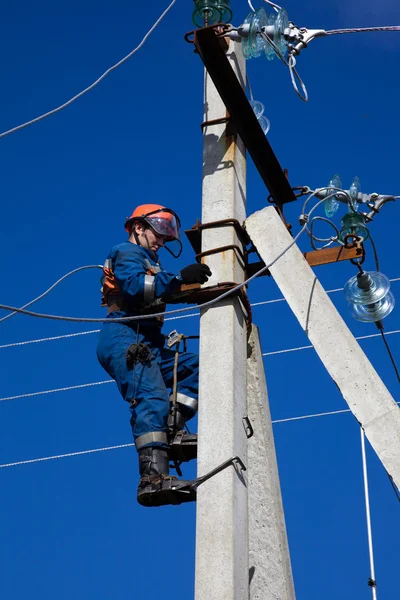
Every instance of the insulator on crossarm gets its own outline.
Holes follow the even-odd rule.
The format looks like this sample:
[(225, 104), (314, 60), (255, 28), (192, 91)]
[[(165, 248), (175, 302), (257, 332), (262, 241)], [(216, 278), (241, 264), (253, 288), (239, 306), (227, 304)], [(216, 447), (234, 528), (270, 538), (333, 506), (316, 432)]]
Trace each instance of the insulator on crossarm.
[(381, 320), (391, 313), (395, 305), (395, 301), (394, 297), (390, 291), (390, 281), (386, 276), (379, 272), (361, 272), (349, 280), (344, 287), (344, 294), (348, 302), (351, 315), (356, 319), (363, 322), (376, 322)]
[(229, 0), (194, 0), (195, 4), (195, 9), (192, 16), (193, 23), (198, 27), (203, 27), (207, 25), (214, 25), (218, 23), (227, 23), (231, 21), (232, 17), (232, 13)]
[[(329, 218), (333, 217), (337, 211), (339, 207), (340, 202), (337, 195), (327, 198), (324, 202), (324, 208), (326, 216)], [(329, 195), (333, 193), (336, 188), (342, 189), (342, 181), (339, 175), (335, 174), (330, 181), (328, 187), (327, 194)], [(329, 188), (333, 189), (331, 192)]]
[(264, 106), (261, 102), (254, 100), (250, 100), (249, 102), (252, 107), (256, 117), (265, 135), (267, 135), (270, 128), (270, 122), (268, 118), (264, 114)]

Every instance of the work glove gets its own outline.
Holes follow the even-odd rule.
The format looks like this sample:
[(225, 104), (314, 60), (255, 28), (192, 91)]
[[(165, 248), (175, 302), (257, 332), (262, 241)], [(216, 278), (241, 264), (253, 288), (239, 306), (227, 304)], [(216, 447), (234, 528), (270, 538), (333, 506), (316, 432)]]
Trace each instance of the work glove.
[(204, 264), (195, 263), (187, 266), (181, 270), (180, 274), (182, 282), (187, 284), (192, 283), (197, 283), (204, 284), (212, 274), (208, 265)]

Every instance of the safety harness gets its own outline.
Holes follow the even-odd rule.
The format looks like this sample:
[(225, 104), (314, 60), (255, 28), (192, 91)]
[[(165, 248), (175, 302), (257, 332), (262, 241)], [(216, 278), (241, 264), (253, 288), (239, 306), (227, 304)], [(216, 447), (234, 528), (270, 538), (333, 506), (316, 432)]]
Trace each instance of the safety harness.
[[(108, 306), (108, 314), (118, 311), (134, 314), (149, 315), (159, 312), (164, 312), (166, 308), (166, 304), (160, 299), (155, 299), (154, 295), (155, 287), (155, 275), (162, 270), (159, 265), (152, 265), (148, 259), (145, 259), (146, 273), (144, 279), (143, 303), (139, 307), (135, 307), (123, 297), (115, 277), (111, 258), (106, 258), (103, 268), (102, 286), (101, 291), (102, 293), (101, 306)], [(160, 316), (156, 318), (161, 328), (164, 321), (164, 317)]]

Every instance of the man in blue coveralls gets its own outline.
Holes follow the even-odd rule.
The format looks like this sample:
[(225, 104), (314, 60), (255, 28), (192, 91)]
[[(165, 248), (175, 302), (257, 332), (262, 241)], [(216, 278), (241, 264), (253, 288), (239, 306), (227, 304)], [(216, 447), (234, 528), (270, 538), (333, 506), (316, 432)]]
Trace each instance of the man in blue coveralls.
[[(156, 204), (146, 204), (137, 207), (124, 225), (129, 235), (128, 240), (112, 248), (104, 264), (103, 305), (108, 307), (108, 319), (100, 333), (97, 351), (98, 361), (115, 381), (124, 400), (130, 403), (132, 429), (139, 460), (140, 480), (138, 488), (138, 502), (145, 506), (159, 506), (165, 504), (176, 504), (194, 499), (194, 493), (183, 489), (188, 482), (169, 476), (169, 441), (177, 429), (183, 429), (184, 423), (197, 413), (198, 381), (198, 356), (187, 352), (180, 353), (177, 372), (177, 408), (172, 422), (170, 411), (171, 399), (167, 391), (173, 384), (175, 352), (164, 348), (165, 337), (161, 332), (163, 317), (150, 317), (165, 310), (164, 298), (177, 290), (182, 283), (205, 283), (212, 272), (207, 265), (195, 263), (184, 268), (178, 273), (170, 273), (164, 270), (158, 260), (157, 251), (164, 246), (177, 258), (181, 253), (179, 217), (170, 209)], [(113, 318), (149, 314), (149, 318), (122, 322), (113, 322)], [(176, 255), (165, 243), (176, 242), (180, 247)]]

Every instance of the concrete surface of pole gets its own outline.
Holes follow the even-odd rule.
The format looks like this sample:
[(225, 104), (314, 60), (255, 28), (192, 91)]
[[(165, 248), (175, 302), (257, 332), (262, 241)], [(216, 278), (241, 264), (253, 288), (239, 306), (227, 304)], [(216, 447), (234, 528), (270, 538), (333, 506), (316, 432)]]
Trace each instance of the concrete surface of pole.
[[(237, 298), (231, 297), (201, 312), (200, 329), (200, 382), (198, 444), (198, 476), (202, 475), (237, 454), (247, 465), (247, 441), (242, 421), (246, 413), (246, 354), (247, 350), (246, 327), (242, 306)], [(229, 467), (199, 487), (197, 499), (195, 600), (248, 600), (248, 538), (246, 473), (234, 467)], [(230, 124), (208, 124), (204, 130), (202, 223), (234, 217), (242, 223), (246, 215), (245, 151), (242, 141), (230, 132)], [(231, 249), (203, 258), (214, 274), (207, 284), (225, 281), (243, 282), (244, 272), (240, 257)], [(242, 246), (233, 226), (213, 228), (202, 231), (202, 251), (233, 244)], [(209, 76), (205, 73), (204, 122), (227, 117), (226, 109)], [(228, 52), (230, 62), (243, 86), (245, 81), (245, 65), (240, 44), (231, 41)]]
[(295, 595), (280, 485), (264, 369), (258, 329), (253, 325), (249, 341), (250, 354), (247, 360), (247, 382), (248, 416), (254, 432), (248, 440), (248, 492), (249, 536), (249, 600), (295, 600)]
[[(366, 436), (389, 474), (400, 488), (400, 409), (341, 317), (297, 246), (293, 245), (269, 270), (306, 334), (309, 338), (325, 367), (337, 385), (346, 402), (365, 432)], [(293, 239), (280, 218), (274, 207), (268, 207), (250, 216), (246, 221), (246, 229), (264, 262), (268, 264), (292, 243)], [(310, 377), (305, 385), (313, 385)], [(321, 405), (321, 410), (331, 408)]]

